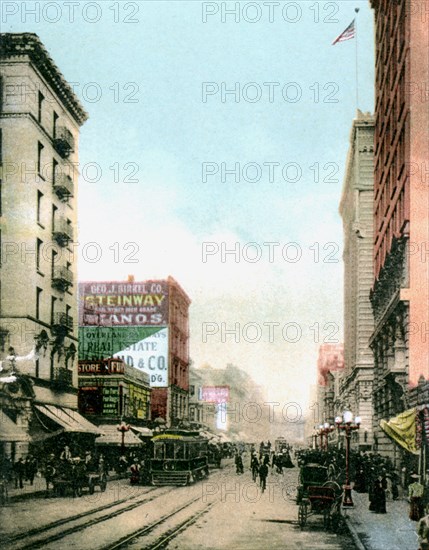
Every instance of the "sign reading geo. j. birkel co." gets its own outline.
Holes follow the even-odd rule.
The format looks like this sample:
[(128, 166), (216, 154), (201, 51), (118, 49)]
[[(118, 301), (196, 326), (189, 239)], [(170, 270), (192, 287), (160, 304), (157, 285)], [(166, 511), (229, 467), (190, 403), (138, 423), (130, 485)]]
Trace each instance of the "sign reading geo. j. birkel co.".
[(79, 283), (79, 326), (160, 326), (168, 324), (168, 281), (153, 281), (120, 283), (116, 282), (87, 282)]

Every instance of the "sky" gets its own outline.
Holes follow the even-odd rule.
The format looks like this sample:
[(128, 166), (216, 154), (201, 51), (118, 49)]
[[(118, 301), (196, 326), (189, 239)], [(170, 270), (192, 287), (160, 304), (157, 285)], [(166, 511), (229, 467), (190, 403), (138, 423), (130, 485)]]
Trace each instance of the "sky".
[(343, 305), (342, 223), (338, 212), (352, 120), (356, 115), (356, 39), (331, 45), (357, 14), (359, 107), (363, 111), (374, 111), (374, 73), (373, 14), (367, 1), (231, 2), (169, 1), (105, 2), (2, 2), (1, 32), (36, 32), (90, 115), (81, 130), (79, 149), (79, 280), (123, 280), (131, 273), (138, 280), (174, 277), (190, 296), (190, 354), (194, 365), (221, 368), (232, 362), (250, 374), (264, 389), (268, 401), (295, 402), (306, 408), (310, 385), (315, 383), (318, 346), (342, 341)]

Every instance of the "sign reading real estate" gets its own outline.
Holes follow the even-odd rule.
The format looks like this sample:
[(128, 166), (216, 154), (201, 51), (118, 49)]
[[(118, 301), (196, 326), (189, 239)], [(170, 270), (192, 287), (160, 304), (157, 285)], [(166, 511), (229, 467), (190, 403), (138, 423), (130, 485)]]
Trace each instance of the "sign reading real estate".
[(143, 282), (84, 282), (79, 284), (79, 325), (84, 326), (88, 325), (105, 326), (165, 326), (168, 322), (168, 281), (145, 281)]
[(107, 358), (120, 358), (128, 365), (148, 373), (151, 387), (168, 387), (168, 328), (164, 327), (137, 326), (131, 327), (102, 327), (84, 326), (79, 328), (79, 366), (82, 375), (93, 369), (97, 369), (98, 361)]

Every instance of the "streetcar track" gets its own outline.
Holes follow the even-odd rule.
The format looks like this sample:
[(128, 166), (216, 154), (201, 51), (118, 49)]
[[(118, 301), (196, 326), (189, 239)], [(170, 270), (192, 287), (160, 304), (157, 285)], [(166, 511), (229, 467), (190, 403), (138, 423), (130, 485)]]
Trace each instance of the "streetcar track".
[(196, 522), (200, 517), (206, 513), (213, 507), (214, 503), (210, 503), (202, 510), (193, 515), (190, 519), (185, 520), (172, 530), (169, 531), (164, 535), (154, 544), (149, 547), (148, 546), (148, 550), (156, 550), (162, 548), (166, 544), (173, 539), (178, 535), (184, 530)]
[[(165, 515), (156, 521), (144, 527), (137, 530), (130, 534), (123, 537), (113, 544), (107, 546), (102, 548), (102, 550), (115, 550), (126, 547), (130, 543), (136, 539), (144, 536), (150, 533), (157, 527), (175, 515), (176, 515), (196, 502), (202, 497), (198, 496)], [(189, 519), (185, 520), (189, 522)]]
[[(89, 515), (97, 513), (109, 508), (119, 505), (131, 500), (137, 499), (140, 495), (129, 497), (118, 500), (112, 503), (106, 504), (98, 507), (66, 518), (60, 519), (45, 525), (37, 527), (25, 532), (18, 533), (14, 535), (6, 537), (8, 543), (16, 542), (23, 539), (32, 537), (55, 528), (77, 520)], [(160, 487), (151, 487), (145, 494), (151, 493)]]
[[(97, 518), (95, 518), (81, 525), (71, 527), (56, 534), (47, 537), (41, 540), (38, 540), (21, 547), (20, 550), (27, 550), (36, 549), (61, 539), (68, 535), (77, 533), (97, 524), (115, 517), (123, 513), (133, 510), (143, 504), (150, 502), (159, 497), (165, 495), (168, 491), (153, 496), (149, 498), (144, 498), (130, 505), (110, 513)], [(90, 511), (86, 514), (80, 517), (95, 515), (93, 511)], [(54, 527), (49, 527), (43, 531), (47, 531)], [(109, 507), (113, 507), (115, 504)], [(68, 524), (71, 521), (67, 521)]]

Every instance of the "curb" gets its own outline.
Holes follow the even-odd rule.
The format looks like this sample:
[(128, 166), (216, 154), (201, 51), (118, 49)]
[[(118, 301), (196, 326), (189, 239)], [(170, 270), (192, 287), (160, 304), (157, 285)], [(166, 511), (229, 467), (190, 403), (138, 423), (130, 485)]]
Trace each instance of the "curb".
[(349, 518), (344, 518), (347, 526), (358, 550), (367, 550), (367, 548), (365, 547), (360, 539), (357, 531), (351, 522)]

